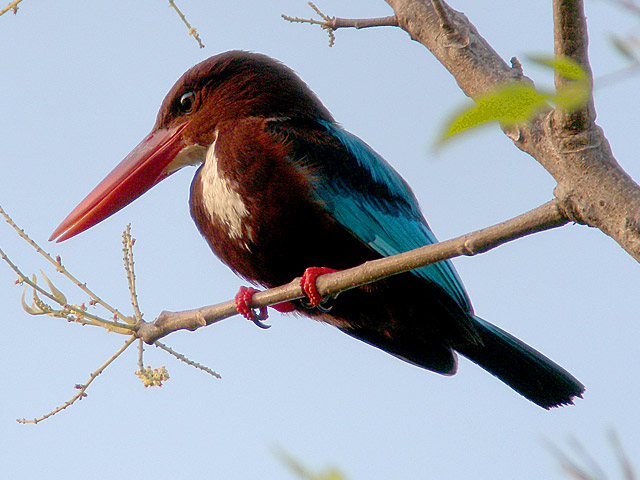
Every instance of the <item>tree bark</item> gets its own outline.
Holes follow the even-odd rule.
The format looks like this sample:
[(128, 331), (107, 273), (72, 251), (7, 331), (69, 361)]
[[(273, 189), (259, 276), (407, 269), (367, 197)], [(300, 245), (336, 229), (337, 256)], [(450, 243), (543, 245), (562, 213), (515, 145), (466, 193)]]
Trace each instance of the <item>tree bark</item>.
[[(555, 110), (541, 113), (530, 122), (503, 129), (518, 148), (532, 156), (553, 176), (557, 183), (554, 193), (564, 214), (573, 221), (597, 228), (612, 238), (634, 258), (640, 262), (640, 188), (620, 166), (614, 157), (603, 131), (595, 122), (595, 108), (591, 99), (583, 109), (573, 112)], [(395, 11), (399, 27), (405, 30), (412, 39), (424, 45), (454, 77), (463, 92), (471, 98), (476, 98), (507, 82), (531, 82), (519, 69), (510, 67), (491, 47), (464, 15), (438, 0), (385, 0)], [(554, 0), (554, 21), (555, 53), (573, 59), (590, 74), (587, 47), (587, 29), (582, 0)], [(564, 80), (557, 77), (555, 86), (560, 86)]]

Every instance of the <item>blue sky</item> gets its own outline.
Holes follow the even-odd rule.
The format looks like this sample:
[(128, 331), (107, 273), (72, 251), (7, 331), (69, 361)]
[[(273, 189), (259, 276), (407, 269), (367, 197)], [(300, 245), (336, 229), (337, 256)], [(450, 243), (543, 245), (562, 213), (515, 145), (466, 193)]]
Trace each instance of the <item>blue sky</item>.
[[(221, 373), (223, 380), (213, 379), (150, 348), (145, 363), (168, 366), (172, 379), (159, 389), (144, 389), (135, 375), (137, 357), (133, 349), (99, 377), (80, 403), (38, 426), (16, 424), (15, 418), (40, 416), (74, 395), (73, 384), (81, 383), (125, 341), (122, 336), (23, 313), (14, 273), (0, 265), (0, 365), (3, 381), (0, 409), (0, 460), (7, 478), (34, 479), (87, 476), (98, 479), (123, 475), (153, 478), (292, 478), (274, 452), (280, 447), (316, 470), (335, 464), (351, 479), (416, 478), (566, 479), (545, 446), (546, 439), (566, 448), (577, 437), (616, 479), (617, 466), (605, 433), (611, 427), (617, 431), (633, 460), (640, 458), (638, 311), (638, 265), (615, 243), (595, 229), (570, 225), (505, 245), (479, 257), (454, 260), (478, 314), (525, 340), (575, 374), (587, 387), (585, 398), (572, 407), (545, 411), (528, 402), (469, 361), (461, 360), (459, 374), (446, 378), (411, 366), (328, 327), (305, 319), (271, 316), (272, 328), (266, 332), (237, 317), (198, 331), (172, 334), (166, 343)], [(259, 51), (278, 58), (298, 72), (342, 124), (382, 154), (410, 182), (437, 237), (447, 239), (512, 217), (550, 200), (555, 182), (534, 160), (516, 149), (497, 127), (487, 128), (434, 153), (431, 147), (445, 117), (466, 101), (451, 77), (426, 50), (400, 30), (389, 28), (337, 32), (337, 44), (331, 49), (321, 29), (283, 22), (280, 13), (308, 17), (312, 12), (303, 1), (179, 2), (207, 46), (200, 50), (166, 2), (25, 2), (17, 15), (0, 16), (2, 72), (0, 82), (1, 205), (38, 241), (63, 259), (69, 269), (110, 302), (129, 312), (126, 282), (121, 265), (121, 231), (132, 222), (140, 303), (148, 321), (161, 311), (186, 309), (230, 299), (242, 283), (209, 252), (188, 216), (188, 189), (194, 169), (183, 170), (104, 223), (61, 245), (47, 244), (46, 239), (66, 214), (149, 132), (165, 93), (185, 70), (204, 58), (233, 48)], [(525, 55), (552, 52), (551, 2), (476, 2), (454, 1), (505, 60), (517, 55), (527, 74), (543, 85), (551, 84), (549, 73), (524, 61)], [(620, 164), (639, 179), (636, 77), (595, 91), (599, 126), (603, 127)], [(610, 33), (630, 31), (638, 22), (603, 1), (587, 1), (592, 67), (597, 77), (625, 65), (607, 41)], [(386, 16), (392, 12), (384, 2), (324, 0), (318, 4), (327, 14), (348, 17)], [(4, 223), (0, 225), (0, 246), (29, 273), (45, 265)], [(87, 297), (69, 294), (70, 301), (80, 303)]]

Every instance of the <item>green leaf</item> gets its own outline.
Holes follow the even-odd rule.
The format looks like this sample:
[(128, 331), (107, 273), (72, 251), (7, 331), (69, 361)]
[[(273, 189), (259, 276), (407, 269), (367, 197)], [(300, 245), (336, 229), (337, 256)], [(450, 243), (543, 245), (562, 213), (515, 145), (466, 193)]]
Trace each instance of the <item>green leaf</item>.
[(527, 121), (549, 106), (549, 102), (553, 102), (557, 108), (572, 111), (583, 107), (590, 99), (592, 88), (590, 76), (580, 65), (571, 59), (540, 56), (529, 57), (534, 62), (540, 65), (551, 68), (557, 73), (569, 81), (563, 82), (563, 86), (554, 93), (548, 93), (538, 90), (532, 85), (522, 82), (512, 82), (498, 87), (492, 92), (476, 99), (475, 104), (462, 110), (449, 121), (437, 142), (441, 143), (453, 136), (475, 127), (495, 121), (507, 126)]
[(570, 58), (562, 57), (556, 57), (556, 58), (544, 56), (529, 56), (529, 60), (542, 66), (547, 66), (552, 68), (560, 75), (567, 79), (572, 80), (581, 81), (585, 80), (588, 81), (589, 77), (586, 71), (576, 62)]
[(554, 71), (565, 78), (573, 81), (566, 84), (561, 88), (557, 90), (555, 95), (548, 98), (555, 103), (557, 107), (570, 111), (575, 110), (583, 106), (589, 100), (591, 93), (591, 82), (588, 74), (578, 63), (571, 59), (562, 57), (554, 58), (539, 56), (529, 57), (534, 62), (544, 66), (548, 66), (554, 69)]
[(569, 84), (558, 90), (556, 95), (551, 100), (559, 107), (569, 111), (577, 110), (584, 105), (590, 99), (591, 90), (590, 83), (586, 82), (576, 82), (572, 84)]
[(548, 96), (535, 90), (533, 86), (522, 83), (511, 83), (500, 87), (490, 94), (477, 98), (475, 105), (463, 110), (451, 120), (440, 140), (445, 140), (452, 136), (488, 122), (497, 121), (506, 125), (512, 125), (527, 120), (547, 105)]
[(327, 468), (326, 470), (316, 473), (310, 470), (298, 460), (283, 450), (278, 449), (276, 453), (280, 458), (281, 460), (298, 479), (303, 480), (346, 480), (346, 476), (336, 468)]

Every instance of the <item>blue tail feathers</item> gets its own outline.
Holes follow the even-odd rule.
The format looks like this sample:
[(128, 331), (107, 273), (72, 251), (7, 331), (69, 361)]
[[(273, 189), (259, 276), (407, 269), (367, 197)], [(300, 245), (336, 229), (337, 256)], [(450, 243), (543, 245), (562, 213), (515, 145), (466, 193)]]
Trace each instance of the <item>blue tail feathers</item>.
[(581, 397), (585, 389), (581, 383), (564, 369), (534, 349), (503, 330), (480, 318), (474, 316), (474, 325), (477, 331), (481, 343), (455, 348), (458, 352), (500, 379), (516, 391), (533, 402), (546, 409), (563, 405), (573, 404), (573, 397)]

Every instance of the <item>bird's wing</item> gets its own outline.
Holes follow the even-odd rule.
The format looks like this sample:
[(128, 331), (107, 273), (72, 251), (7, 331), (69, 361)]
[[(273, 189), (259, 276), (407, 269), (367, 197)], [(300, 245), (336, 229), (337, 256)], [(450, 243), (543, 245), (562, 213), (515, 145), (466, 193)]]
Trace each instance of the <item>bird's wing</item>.
[[(315, 197), (336, 220), (383, 257), (393, 255), (438, 242), (421, 213), (416, 198), (408, 185), (396, 171), (378, 154), (362, 140), (333, 123), (318, 121), (331, 141), (308, 141), (305, 135), (295, 135), (295, 129), (288, 129), (288, 141), (293, 144), (297, 159), (314, 170), (320, 177), (313, 182)], [(443, 288), (464, 310), (471, 311), (471, 305), (460, 279), (450, 261), (443, 261), (436, 264), (416, 269), (412, 273)]]

